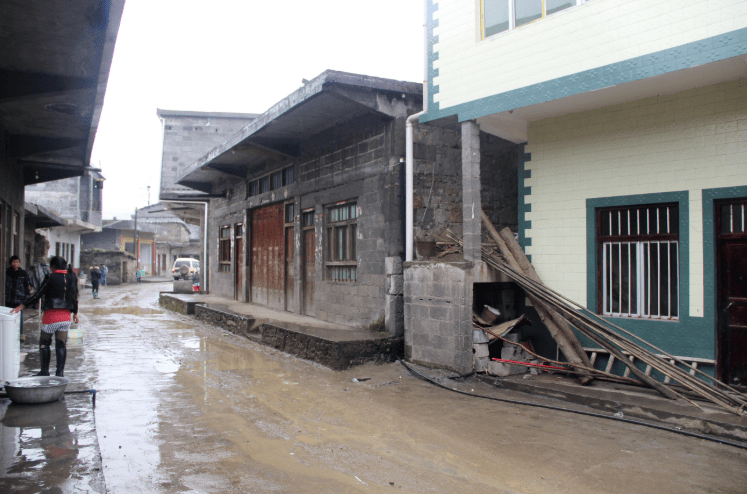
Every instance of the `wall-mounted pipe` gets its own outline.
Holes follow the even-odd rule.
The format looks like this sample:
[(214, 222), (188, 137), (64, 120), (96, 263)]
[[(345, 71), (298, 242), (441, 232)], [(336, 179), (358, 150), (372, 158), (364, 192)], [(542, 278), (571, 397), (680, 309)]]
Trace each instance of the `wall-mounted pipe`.
[(424, 36), (424, 71), (423, 94), (423, 110), (408, 117), (406, 121), (406, 151), (405, 176), (405, 206), (406, 210), (405, 217), (405, 261), (409, 262), (413, 260), (413, 239), (414, 233), (413, 210), (413, 192), (414, 170), (413, 144), (414, 138), (414, 126), (420, 116), (427, 113), (428, 109), (428, 4), (429, 0), (424, 0), (424, 22), (423, 26)]

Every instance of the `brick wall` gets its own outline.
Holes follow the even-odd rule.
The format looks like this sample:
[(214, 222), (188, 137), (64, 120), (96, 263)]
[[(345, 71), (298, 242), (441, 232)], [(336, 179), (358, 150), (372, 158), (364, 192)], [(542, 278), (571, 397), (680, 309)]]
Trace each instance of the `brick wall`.
[(702, 198), (702, 189), (747, 185), (747, 87), (738, 80), (679, 93), (535, 122), (530, 127), (530, 136), (526, 151), (531, 154), (531, 161), (524, 164), (532, 177), (525, 180), (532, 193), (524, 198), (532, 211), (525, 214), (532, 227), (525, 232), (532, 242), (527, 250), (537, 271), (547, 285), (581, 304), (587, 303), (586, 199), (689, 190), (689, 230), (690, 316), (702, 317), (704, 304)]
[(664, 0), (653, 2), (646, 0), (592, 0), (511, 31), (504, 32), (484, 40), (480, 39), (480, 2), (472, 0), (433, 0), (437, 7), (433, 18), (438, 24), (432, 31), (438, 39), (433, 48), (435, 53), (433, 68), (439, 71), (433, 82), (439, 89), (434, 98), (442, 110), (451, 106), (659, 51), (747, 27), (747, 3), (739, 0)]

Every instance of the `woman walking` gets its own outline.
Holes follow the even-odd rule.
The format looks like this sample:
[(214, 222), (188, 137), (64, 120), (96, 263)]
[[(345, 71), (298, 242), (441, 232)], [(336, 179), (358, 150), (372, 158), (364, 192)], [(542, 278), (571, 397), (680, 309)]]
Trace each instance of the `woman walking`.
[(41, 371), (36, 375), (41, 376), (49, 376), (49, 367), (51, 355), (50, 345), (53, 334), (55, 338), (56, 366), (56, 376), (63, 376), (66, 357), (66, 342), (71, 323), (71, 313), (75, 322), (78, 323), (78, 295), (77, 278), (74, 273), (67, 272), (67, 262), (61, 256), (54, 256), (49, 263), (53, 272), (45, 277), (39, 289), (22, 304), (15, 308), (10, 312), (19, 312), (25, 307), (33, 304), (43, 296), (42, 308), (43, 314), (39, 344), (41, 359)]
[(89, 275), (92, 287), (92, 294), (94, 299), (98, 299), (98, 293), (100, 281), (102, 277), (102, 274), (97, 264), (96, 264), (90, 268)]

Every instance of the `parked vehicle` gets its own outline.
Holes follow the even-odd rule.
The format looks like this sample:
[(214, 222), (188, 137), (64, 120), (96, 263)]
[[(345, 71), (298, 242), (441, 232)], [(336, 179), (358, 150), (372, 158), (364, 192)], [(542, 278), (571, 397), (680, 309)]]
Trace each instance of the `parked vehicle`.
[(174, 280), (185, 279), (194, 279), (199, 277), (200, 269), (200, 263), (198, 260), (190, 258), (177, 258), (172, 268), (172, 275)]

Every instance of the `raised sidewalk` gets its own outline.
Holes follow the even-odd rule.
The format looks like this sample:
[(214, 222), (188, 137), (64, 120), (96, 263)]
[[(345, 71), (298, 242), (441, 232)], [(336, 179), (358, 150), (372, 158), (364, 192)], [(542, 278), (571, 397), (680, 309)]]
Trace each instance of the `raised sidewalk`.
[(197, 318), (221, 327), (225, 330), (242, 335), (254, 341), (308, 360), (314, 361), (336, 370), (342, 370), (367, 362), (391, 362), (403, 353), (404, 337), (394, 337), (386, 333), (376, 332), (320, 321), (314, 318), (273, 309), (255, 304), (236, 301), (210, 295), (161, 292), (158, 303), (164, 308), (187, 315), (193, 315)]

